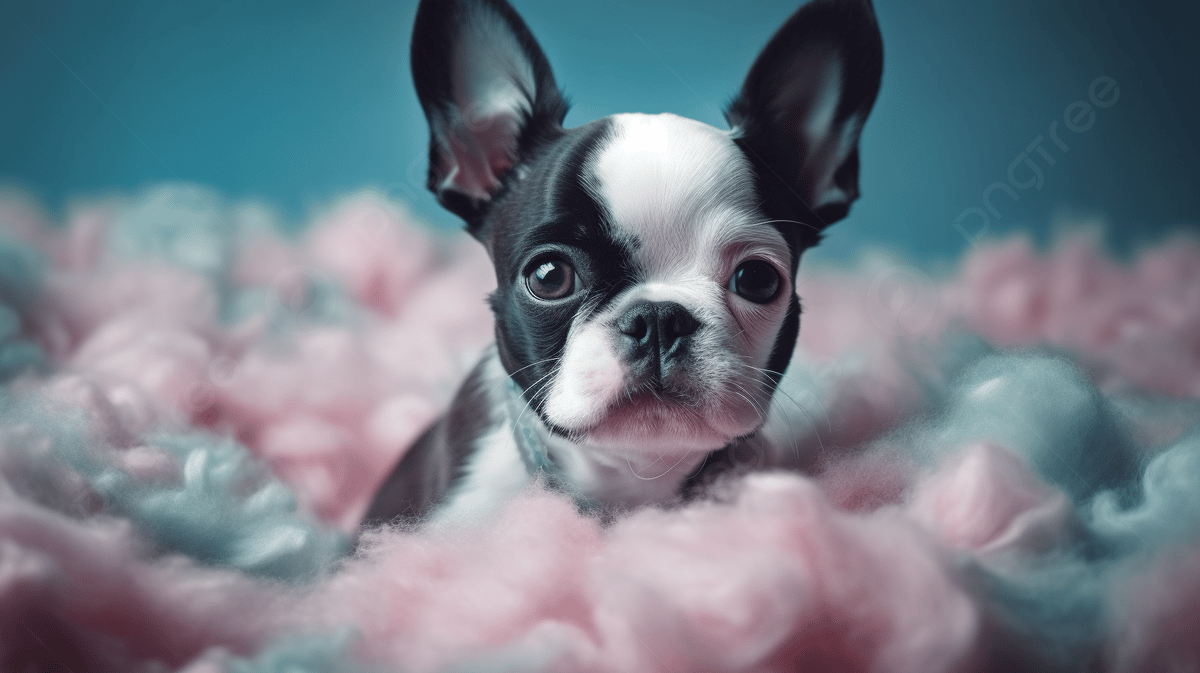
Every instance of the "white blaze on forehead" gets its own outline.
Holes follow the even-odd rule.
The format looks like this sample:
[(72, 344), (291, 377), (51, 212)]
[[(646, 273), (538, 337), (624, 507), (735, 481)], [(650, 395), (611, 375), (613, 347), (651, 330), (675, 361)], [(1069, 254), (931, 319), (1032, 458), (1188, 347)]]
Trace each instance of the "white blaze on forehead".
[(613, 138), (596, 155), (586, 176), (591, 193), (607, 211), (616, 235), (637, 242), (635, 254), (640, 267), (651, 278), (663, 278), (683, 268), (698, 271), (713, 261), (727, 243), (745, 239), (746, 228), (762, 220), (756, 209), (752, 175), (749, 163), (727, 133), (700, 122), (672, 115), (621, 114), (613, 116)]

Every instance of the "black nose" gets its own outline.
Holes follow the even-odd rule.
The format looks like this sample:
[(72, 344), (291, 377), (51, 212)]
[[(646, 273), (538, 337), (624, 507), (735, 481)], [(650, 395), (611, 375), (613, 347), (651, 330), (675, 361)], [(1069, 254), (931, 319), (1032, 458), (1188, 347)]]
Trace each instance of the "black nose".
[(627, 361), (642, 375), (656, 383), (660, 383), (687, 352), (688, 337), (698, 330), (702, 324), (681, 305), (675, 302), (645, 302), (634, 304), (617, 322), (617, 328), (626, 337), (625, 341)]

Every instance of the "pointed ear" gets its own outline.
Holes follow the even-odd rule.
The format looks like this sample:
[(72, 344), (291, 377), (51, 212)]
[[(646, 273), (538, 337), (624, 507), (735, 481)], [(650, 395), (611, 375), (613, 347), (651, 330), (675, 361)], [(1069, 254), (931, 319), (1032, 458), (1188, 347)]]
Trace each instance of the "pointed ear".
[(795, 12), (768, 43), (751, 68), (741, 90), (725, 114), (735, 133), (734, 137), (754, 165), (765, 199), (789, 218), (809, 224), (800, 235), (816, 242), (819, 230), (845, 216), (851, 203), (858, 198), (858, 143), (861, 129), (875, 101), (882, 75), (882, 40), (870, 0), (813, 0)]
[(568, 105), (556, 86), (549, 64), (524, 22), (504, 0), (422, 0), (418, 8), (411, 45), (411, 63), (416, 90), (430, 127), (430, 163), (427, 185), (442, 205), (465, 220), (471, 233), (480, 238), (479, 225), (493, 198), (514, 174), (514, 170), (539, 143), (560, 133)]

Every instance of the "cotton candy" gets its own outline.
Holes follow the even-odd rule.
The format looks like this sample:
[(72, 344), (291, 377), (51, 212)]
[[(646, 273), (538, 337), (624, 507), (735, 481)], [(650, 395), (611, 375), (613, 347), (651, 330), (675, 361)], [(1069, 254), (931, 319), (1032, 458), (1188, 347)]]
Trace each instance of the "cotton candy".
[(1042, 252), (1022, 238), (983, 243), (942, 274), (876, 251), (841, 269), (803, 264), (797, 285), (804, 309), (799, 346), (773, 406), (763, 451), (740, 456), (751, 469), (719, 479), (689, 504), (643, 508), (606, 523), (581, 512), (564, 495), (533, 485), (485, 519), (448, 526), (369, 529), (350, 545), (373, 491), (414, 438), (439, 415), (493, 334), (485, 297), (496, 285), (483, 248), (467, 237), (434, 232), (414, 220), (405, 206), (366, 190), (321, 208), (304, 226), (283, 226), (263, 203), (233, 203), (204, 187), (164, 183), (130, 199), (78, 204), (57, 224), (19, 193), (0, 198), (0, 670), (251, 672), (336, 671), (1156, 671), (1200, 668), (1200, 242), (1180, 235), (1116, 262), (1095, 233), (1067, 234)]

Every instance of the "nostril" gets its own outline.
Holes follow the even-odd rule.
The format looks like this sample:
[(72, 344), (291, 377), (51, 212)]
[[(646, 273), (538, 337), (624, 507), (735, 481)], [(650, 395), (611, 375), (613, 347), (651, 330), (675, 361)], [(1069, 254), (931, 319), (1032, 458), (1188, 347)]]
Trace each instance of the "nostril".
[(675, 302), (642, 302), (629, 310), (619, 321), (616, 326), (620, 333), (630, 338), (638, 358), (648, 355), (642, 349), (650, 349), (663, 356), (681, 353), (680, 345), (684, 338), (696, 332), (703, 325), (686, 308)]
[(692, 334), (699, 328), (700, 322), (684, 309), (683, 311), (674, 312), (663, 322), (662, 329), (666, 342), (672, 342), (679, 338)]
[(694, 316), (682, 305), (676, 302), (641, 301), (628, 308), (615, 324), (616, 330), (627, 338), (622, 341), (623, 358), (628, 366), (632, 382), (651, 384), (659, 390), (669, 380), (678, 380), (677, 371), (684, 366), (691, 351), (691, 335), (703, 328), (703, 323)]
[(644, 315), (638, 314), (627, 317), (620, 326), (620, 331), (624, 334), (639, 342), (647, 336), (649, 325)]
[(675, 345), (684, 338), (696, 332), (700, 325), (699, 321), (681, 305), (671, 302), (660, 305), (657, 315), (657, 329), (660, 335), (660, 346), (665, 352), (674, 350)]

